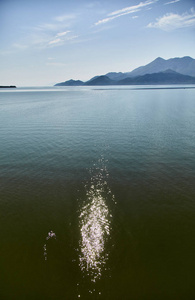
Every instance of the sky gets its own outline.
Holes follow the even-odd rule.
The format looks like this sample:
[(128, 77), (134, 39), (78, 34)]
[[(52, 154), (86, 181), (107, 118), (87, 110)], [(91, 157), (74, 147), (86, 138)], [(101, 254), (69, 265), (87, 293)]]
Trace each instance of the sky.
[(71, 79), (87, 81), (94, 76), (105, 74), (109, 72), (129, 72), (138, 67), (149, 63), (158, 57), (166, 59), (177, 57), (190, 56), (195, 59), (195, 0), (189, 0), (71, 0), (0, 0), (0, 85), (35, 86), (50, 86)]

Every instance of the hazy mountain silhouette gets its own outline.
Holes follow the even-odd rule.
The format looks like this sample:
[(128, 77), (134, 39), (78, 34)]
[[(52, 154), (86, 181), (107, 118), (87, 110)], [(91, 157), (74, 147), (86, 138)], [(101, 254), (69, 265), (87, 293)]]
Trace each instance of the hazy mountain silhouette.
[(163, 72), (154, 73), (150, 74), (146, 74), (141, 76), (132, 77), (128, 77), (124, 79), (117, 82), (118, 85), (134, 85), (141, 84), (139, 85), (149, 84), (147, 85), (153, 84), (151, 85), (158, 84), (195, 84), (195, 77), (190, 76), (181, 74), (176, 72), (172, 70), (167, 70)]
[(150, 63), (144, 66), (135, 69), (131, 72), (125, 73), (127, 77), (132, 77), (161, 72), (170, 69), (177, 72), (182, 74), (191, 76), (195, 76), (195, 59), (187, 56), (186, 57), (180, 58), (173, 58), (166, 60), (160, 57), (159, 57)]
[(120, 80), (124, 79), (128, 77), (127, 73), (117, 72), (109, 72), (111, 73), (107, 73), (106, 76), (107, 76), (112, 80)]
[(64, 82), (56, 84), (56, 86), (79, 86), (83, 85), (87, 86), (96, 85), (107, 85), (140, 84), (195, 84), (195, 59), (187, 56), (182, 58), (173, 58), (166, 60), (159, 57), (150, 63), (144, 66), (139, 67), (130, 72), (123, 73), (121, 72), (111, 72), (104, 75), (96, 76), (85, 82), (78, 80), (71, 80)]
[(111, 85), (115, 84), (115, 81), (111, 80), (108, 76), (104, 75), (100, 75), (102, 76), (98, 76), (94, 78), (93, 78), (90, 80), (86, 82), (85, 83), (84, 85), (90, 86), (90, 85), (94, 86), (92, 85)]
[(85, 83), (84, 82), (79, 80), (75, 80), (71, 79), (71, 80), (59, 83), (54, 86), (81, 86)]

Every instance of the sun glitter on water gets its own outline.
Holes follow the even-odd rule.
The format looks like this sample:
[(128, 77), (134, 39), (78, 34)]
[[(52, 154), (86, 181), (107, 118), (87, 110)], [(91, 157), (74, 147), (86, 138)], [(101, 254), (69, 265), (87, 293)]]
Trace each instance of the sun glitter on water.
[(96, 168), (96, 175), (92, 177), (89, 187), (86, 193), (87, 197), (86, 201), (83, 205), (81, 209), (79, 217), (80, 233), (80, 253), (79, 257), (80, 267), (83, 273), (87, 274), (90, 278), (92, 282), (96, 282), (96, 280), (101, 278), (102, 273), (105, 268), (106, 262), (108, 258), (108, 254), (106, 250), (106, 243), (110, 237), (111, 229), (111, 223), (112, 215), (110, 211), (106, 202), (106, 198), (111, 195), (112, 200), (114, 200), (114, 197), (108, 187), (106, 179), (108, 175), (106, 168), (105, 167), (100, 169)]

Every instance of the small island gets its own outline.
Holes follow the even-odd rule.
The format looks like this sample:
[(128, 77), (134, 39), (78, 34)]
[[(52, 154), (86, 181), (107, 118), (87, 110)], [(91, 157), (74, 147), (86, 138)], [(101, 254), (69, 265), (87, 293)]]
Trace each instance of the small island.
[(0, 88), (16, 88), (16, 86), (12, 85), (8, 86), (0, 86)]

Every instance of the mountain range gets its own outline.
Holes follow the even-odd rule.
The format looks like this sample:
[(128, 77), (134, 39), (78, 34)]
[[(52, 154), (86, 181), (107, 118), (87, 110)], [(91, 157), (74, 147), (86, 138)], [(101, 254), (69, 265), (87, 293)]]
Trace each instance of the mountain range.
[(112, 85), (137, 85), (168, 84), (195, 84), (195, 59), (187, 56), (180, 58), (173, 58), (166, 60), (160, 57), (156, 58), (155, 60), (148, 64), (144, 66), (139, 67), (130, 72), (123, 73), (121, 72), (111, 72), (104, 75), (96, 76), (92, 78), (88, 81), (84, 82), (80, 80), (74, 80), (72, 79), (64, 82), (58, 83), (54, 86), (89, 86)]

